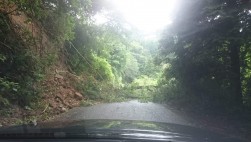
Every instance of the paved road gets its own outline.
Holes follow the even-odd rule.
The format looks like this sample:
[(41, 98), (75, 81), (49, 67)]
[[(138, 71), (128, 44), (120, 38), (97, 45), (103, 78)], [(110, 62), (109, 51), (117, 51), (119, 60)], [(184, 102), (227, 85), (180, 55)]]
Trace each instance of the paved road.
[(192, 125), (191, 121), (187, 118), (186, 119), (180, 114), (171, 109), (166, 106), (163, 105), (150, 102), (146, 103), (142, 103), (135, 100), (133, 101), (117, 103), (114, 103), (100, 104), (88, 107), (79, 107), (72, 109), (58, 117), (57, 120), (75, 120), (96, 119), (103, 119), (124, 120), (140, 120), (144, 121), (163, 122), (179, 124), (186, 125)]

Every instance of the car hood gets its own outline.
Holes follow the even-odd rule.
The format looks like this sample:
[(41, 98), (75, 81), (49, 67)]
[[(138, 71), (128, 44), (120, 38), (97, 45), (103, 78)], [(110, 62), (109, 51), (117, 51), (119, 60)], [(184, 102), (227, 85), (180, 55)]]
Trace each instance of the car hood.
[(62, 121), (43, 123), (39, 124), (35, 126), (29, 125), (24, 125), (0, 129), (0, 138), (56, 138), (96, 138), (103, 139), (101, 138), (110, 139), (120, 139), (127, 140), (125, 139), (134, 140), (150, 140), (169, 141), (204, 142), (237, 142), (242, 140), (238, 139), (225, 135), (218, 134), (207, 130), (193, 127), (175, 124), (165, 123), (160, 123), (140, 121), (102, 120), (85, 120), (83, 121)]

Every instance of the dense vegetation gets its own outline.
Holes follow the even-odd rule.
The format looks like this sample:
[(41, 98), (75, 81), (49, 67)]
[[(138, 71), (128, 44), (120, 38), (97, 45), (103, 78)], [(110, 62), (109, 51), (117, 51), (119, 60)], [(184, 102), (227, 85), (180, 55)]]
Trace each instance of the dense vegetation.
[[(73, 11), (76, 17), (76, 15), (80, 7), (76, 8), (73, 3), (61, 3), (61, 1), (44, 1), (36, 0), (38, 1), (18, 0), (13, 0), (9, 1), (1, 1), (0, 5), (1, 7), (0, 19), (1, 29), (0, 41), (1, 45), (0, 58), (0, 87), (1, 85), (0, 94), (1, 99), (0, 102), (1, 107), (10, 105), (11, 104), (17, 104), (21, 106), (25, 106), (38, 99), (39, 99), (39, 92), (40, 88), (37, 83), (44, 77), (46, 70), (45, 70), (48, 66), (52, 65), (57, 55), (58, 49), (46, 50), (47, 47), (41, 47), (42, 42), (31, 33), (28, 28), (16, 27), (11, 21), (9, 15), (14, 13), (19, 14), (18, 12), (24, 12), (28, 16), (27, 23), (36, 21), (41, 23), (52, 39), (53, 47), (59, 47), (65, 40), (69, 40), (73, 38), (74, 18)], [(53, 4), (57, 5), (53, 9)], [(74, 9), (70, 10), (69, 6)], [(12, 9), (9, 12), (8, 9)], [(71, 11), (72, 15), (69, 15)]]
[(250, 85), (251, 81), (250, 70), (250, 14), (250, 6), (249, 1), (224, 0), (220, 1), (216, 0), (198, 1), (193, 0), (185, 2), (177, 14), (173, 24), (165, 30), (162, 37), (160, 49), (162, 57), (158, 60), (167, 66), (164, 75), (165, 79), (162, 80), (161, 85), (162, 98), (179, 100), (181, 103), (215, 111), (237, 111), (244, 107), (250, 109), (251, 99)]
[[(46, 69), (55, 64), (59, 60), (63, 60), (73, 75), (81, 77), (80, 81), (74, 83), (76, 88), (90, 99), (95, 99), (111, 101), (126, 100), (129, 96), (138, 98), (136, 95), (131, 95), (133, 89), (143, 85), (134, 81), (139, 77), (138, 81), (156, 77), (156, 68), (153, 62), (153, 55), (151, 51), (157, 48), (156, 44), (147, 43), (144, 39), (136, 38), (132, 31), (125, 29), (123, 19), (119, 18), (121, 16), (111, 11), (106, 14), (110, 21), (103, 24), (99, 24), (95, 23), (94, 16), (110, 8), (106, 4), (100, 5), (101, 1), (77, 0), (72, 1), (50, 0), (37, 0), (33, 1), (25, 0), (12, 0), (1, 2), (1, 27), (0, 74), (0, 103), (1, 107), (7, 107), (13, 104), (17, 104), (21, 106), (27, 106), (41, 98), (40, 94), (44, 91), (41, 86), (41, 82), (46, 76)], [(41, 47), (42, 42), (27, 29), (24, 28), (18, 29), (20, 35), (16, 36), (17, 30), (9, 18), (10, 14), (18, 14), (18, 12), (24, 12), (28, 17), (27, 23), (32, 22), (37, 23), (45, 32), (52, 44), (51, 47)], [(154, 85), (156, 81), (148, 85)], [(12, 10), (4, 11), (9, 8)], [(148, 46), (146, 49), (142, 46)]]
[[(122, 16), (112, 10), (110, 6), (99, 0), (5, 0), (0, 3), (0, 108), (15, 104), (26, 106), (41, 99), (40, 95), (43, 91), (40, 86), (40, 82), (45, 78), (47, 69), (61, 59), (70, 72), (82, 79), (73, 85), (90, 100), (101, 100), (114, 101), (137, 98), (164, 102), (173, 101), (178, 102), (183, 105), (223, 111), (238, 111), (244, 108), (251, 108), (251, 76), (250, 19), (250, 13), (248, 1), (224, 0), (220, 1), (214, 0), (201, 1), (191, 0), (183, 3), (176, 14), (173, 22), (163, 33), (160, 42), (153, 40), (145, 40), (133, 29), (126, 29), (126, 23)], [(39, 41), (26, 29), (19, 29), (19, 35), (9, 16), (17, 11), (25, 13), (29, 18), (26, 22), (37, 22), (45, 32), (52, 44), (50, 48), (42, 48)], [(101, 24), (94, 22), (97, 14), (105, 14), (108, 21)], [(13, 11), (5, 11), (6, 7), (12, 7)]]

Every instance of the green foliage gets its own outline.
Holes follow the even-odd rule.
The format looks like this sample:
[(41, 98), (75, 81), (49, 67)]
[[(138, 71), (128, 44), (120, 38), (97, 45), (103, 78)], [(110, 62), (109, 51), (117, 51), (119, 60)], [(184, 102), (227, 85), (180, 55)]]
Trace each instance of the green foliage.
[(241, 71), (243, 75), (242, 86), (243, 92), (243, 96), (244, 104), (250, 108), (251, 106), (251, 94), (250, 96), (251, 92), (251, 54), (250, 45), (246, 45), (241, 48), (241, 59), (243, 59)]
[[(3, 98), (2, 104), (17, 103), (21, 105), (27, 105), (39, 98), (39, 86), (37, 86), (37, 82), (43, 79), (46, 69), (58, 59), (58, 52), (63, 51), (67, 58), (66, 62), (70, 67), (71, 71), (80, 76), (88, 76), (83, 80), (75, 84), (76, 88), (91, 100), (98, 100), (113, 101), (124, 100), (131, 95), (127, 92), (131, 92), (125, 87), (133, 82), (135, 84), (144, 82), (148, 82), (144, 87), (157, 82), (152, 80), (158, 71), (153, 63), (153, 55), (151, 54), (156, 48), (154, 43), (144, 43), (145, 48), (139, 39), (131, 39), (131, 31), (124, 29), (124, 22), (121, 18), (121, 15), (117, 15), (110, 11), (107, 16), (110, 21), (102, 25), (96, 25), (93, 20), (93, 16), (99, 11), (104, 8), (108, 8), (108, 5), (100, 6), (98, 1), (86, 0), (69, 0), (65, 1), (59, 0), (36, 0), (32, 1), (26, 0), (10, 0), (10, 4), (15, 4), (18, 11), (24, 12), (28, 17), (27, 24), (32, 22), (47, 34), (51, 42), (63, 48), (47, 51), (43, 51), (39, 54), (31, 48), (38, 42), (29, 31), (29, 29), (22, 29), (20, 37), (16, 36), (7, 17), (3, 17), (4, 20), (0, 21), (1, 26), (4, 30), (0, 32), (0, 45), (4, 47), (0, 51), (0, 65), (4, 67), (0, 69), (1, 86), (3, 91), (0, 92)], [(146, 98), (149, 87), (141, 90), (141, 98)], [(144, 74), (153, 78), (143, 77), (139, 76)], [(134, 94), (140, 94), (138, 90)]]
[(134, 56), (130, 54), (127, 54), (126, 63), (124, 73), (124, 77), (125, 81), (130, 83), (138, 76), (139, 70), (138, 63)]
[(18, 9), (18, 10), (25, 11), (28, 15), (38, 18), (40, 18), (44, 16), (44, 14), (42, 10), (41, 5), (42, 1), (40, 0), (28, 1), (30, 0), (10, 0), (9, 2), (11, 3), (12, 2), (17, 5)]
[[(0, 93), (3, 97), (7, 99), (12, 103), (17, 103), (21, 105), (29, 105), (32, 101), (38, 97), (36, 89), (34, 87), (34, 83), (40, 79), (41, 79), (40, 73), (41, 74), (42, 74), (41, 69), (42, 68), (37, 65), (40, 63), (36, 64), (32, 64), (35, 63), (35, 60), (26, 54), (20, 54), (16, 55), (12, 55), (13, 58), (12, 61), (14, 63), (10, 63), (9, 57), (7, 56), (8, 57), (4, 65), (4, 67), (9, 71), (4, 74), (2, 71), (2, 75), (6, 78), (0, 78), (0, 89), (1, 87)], [(15, 70), (11, 70), (10, 66), (11, 67), (15, 68)], [(26, 70), (29, 68), (29, 71)]]
[[(1, 87), (0, 94), (0, 106), (3, 107), (8, 107), (10, 104), (9, 99), (16, 99), (16, 96), (12, 94), (17, 93), (18, 90), (19, 92), (20, 86), (17, 84), (19, 83), (11, 82), (5, 79), (0, 77), (0, 89)], [(10, 95), (6, 95), (8, 94), (10, 94), (8, 93), (12, 93), (11, 97)]]
[(74, 18), (68, 15), (69, 14), (63, 14), (62, 12), (62, 15), (52, 14), (49, 15), (51, 16), (47, 16), (46, 19), (43, 20), (42, 23), (47, 30), (48, 32), (49, 30), (49, 35), (54, 39), (58, 41), (61, 41), (70, 40), (74, 38), (74, 34), (73, 30), (75, 25), (74, 22)]
[(128, 99), (124, 96), (128, 93), (126, 91), (118, 88), (112, 84), (110, 83), (105, 82), (101, 82), (100, 85), (100, 100), (104, 102), (121, 102), (126, 100)]
[(118, 88), (112, 84), (107, 82), (108, 81), (98, 81), (91, 77), (87, 78), (84, 78), (86, 79), (80, 82), (75, 85), (78, 90), (87, 97), (87, 101), (85, 100), (80, 104), (84, 106), (88, 106), (96, 103), (93, 102), (118, 102), (126, 100), (126, 96), (127, 92), (124, 90)]
[[(122, 82), (131, 82), (137, 76), (139, 71), (138, 62), (133, 52), (136, 50), (140, 50), (142, 47), (138, 45), (134, 41), (134, 44), (129, 44), (129, 39), (124, 38), (119, 34), (122, 29), (117, 30), (119, 31), (114, 30), (115, 28), (108, 24), (102, 26), (98, 26), (90, 24), (86, 24), (82, 23), (77, 25), (75, 30), (76, 38), (72, 42), (72, 46), (71, 44), (67, 45), (68, 62), (75, 73), (80, 74), (86, 72), (93, 73), (96, 79), (101, 79), (115, 82), (122, 85)], [(141, 47), (138, 49), (136, 48)]]
[(134, 80), (131, 84), (131, 85), (136, 87), (137, 86), (157, 86), (157, 78), (150, 78), (149, 76), (143, 75), (139, 77)]
[(111, 65), (108, 63), (106, 59), (99, 57), (95, 55), (93, 55), (94, 60), (92, 64), (94, 69), (95, 69), (95, 72), (96, 70), (99, 76), (96, 77), (96, 78), (104, 80), (110, 80), (110, 81), (114, 80), (114, 74), (113, 74)]
[(0, 54), (0, 61), (3, 62), (6, 60), (6, 56), (2, 54)]
[(88, 99), (98, 99), (97, 93), (95, 93), (99, 91), (99, 88), (97, 80), (92, 76), (90, 75), (92, 74), (87, 74), (84, 80), (78, 81), (80, 82), (75, 82), (74, 85), (78, 91), (85, 95)]
[(36, 0), (32, 1), (28, 0), (12, 0), (8, 3), (13, 3), (17, 5), (18, 9), (19, 10), (24, 11), (27, 15), (31, 17), (31, 21), (35, 19), (40, 21), (45, 29), (46, 29), (47, 34), (52, 38), (60, 42), (64, 42), (66, 40), (70, 40), (74, 38), (74, 34), (73, 30), (76, 22), (76, 20), (84, 22), (86, 22), (88, 18), (87, 13), (87, 11), (89, 11), (91, 5), (91, 1), (89, 0), (71, 0), (67, 1), (57, 0)]
[[(161, 84), (160, 91), (166, 99), (173, 98), (182, 99), (188, 103), (195, 106), (198, 105), (203, 108), (215, 110), (224, 110), (233, 109), (236, 107), (240, 107), (244, 104), (251, 104), (242, 96), (248, 96), (248, 79), (249, 67), (247, 63), (249, 59), (247, 50), (249, 47), (250, 29), (243, 24), (243, 19), (247, 25), (250, 23), (250, 18), (248, 18), (249, 13), (244, 11), (246, 2), (226, 1), (221, 1), (211, 0), (209, 1), (202, 1), (198, 3), (194, 1), (189, 1), (182, 5), (181, 11), (177, 14), (177, 18), (174, 24), (167, 29), (163, 35), (160, 46), (160, 59), (161, 63), (171, 63), (171, 67), (164, 72), (164, 80)], [(169, 83), (174, 80), (175, 84)], [(243, 48), (241, 52), (241, 47)]]
[(43, 76), (47, 67), (52, 64), (56, 57), (55, 53), (48, 53), (48, 56), (42, 56), (32, 51), (29, 47), (34, 47), (35, 45), (34, 39), (29, 32), (25, 29), (21, 31), (22, 35), (22, 39), (15, 35), (15, 31), (11, 28), (5, 28), (11, 26), (10, 22), (8, 18), (2, 15), (1, 14), (0, 25), (2, 31), (0, 34), (0, 43), (1, 48), (0, 53), (1, 58), (0, 63), (1, 68), (0, 69), (0, 95), (3, 99), (4, 103), (1, 105), (13, 104), (17, 104), (23, 106), (28, 105), (32, 102), (39, 98), (38, 93), (39, 87), (34, 86), (39, 80), (43, 79)]
[(83, 100), (85, 101), (81, 101), (80, 105), (84, 107), (86, 107), (91, 106), (95, 104), (95, 101), (89, 100)]

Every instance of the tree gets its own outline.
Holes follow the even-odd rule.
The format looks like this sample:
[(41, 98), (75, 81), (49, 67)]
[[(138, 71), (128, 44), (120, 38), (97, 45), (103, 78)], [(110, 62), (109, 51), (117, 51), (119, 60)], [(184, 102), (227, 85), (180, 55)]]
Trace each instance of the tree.
[[(172, 26), (167, 29), (163, 35), (161, 42), (160, 50), (162, 55), (162, 61), (171, 63), (171, 70), (169, 70), (168, 74), (177, 79), (185, 95), (193, 96), (203, 105), (207, 107), (216, 106), (230, 106), (231, 103), (234, 106), (241, 106), (243, 102), (241, 73), (240, 48), (247, 43), (247, 39), (251, 36), (247, 36), (250, 30), (245, 24), (249, 24), (249, 20), (248, 16), (247, 7), (248, 1), (240, 1), (232, 0), (224, 1), (210, 0), (208, 1), (189, 1), (184, 4), (184, 7), (181, 7)], [(170, 59), (169, 53), (174, 53), (175, 57)]]

